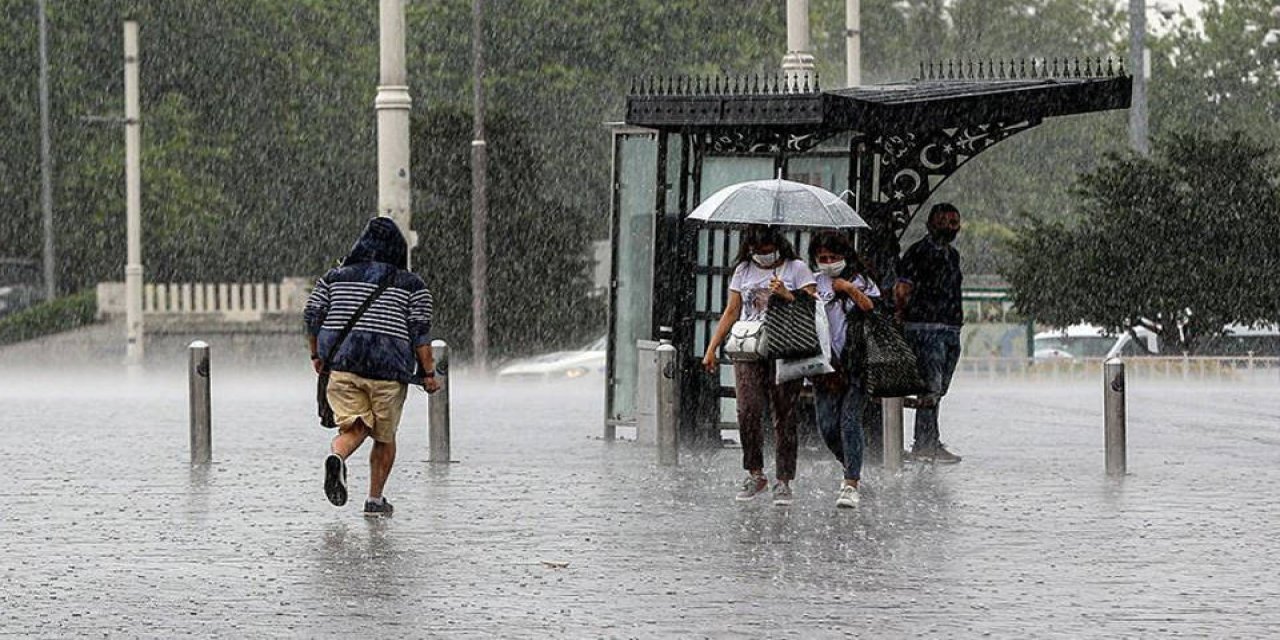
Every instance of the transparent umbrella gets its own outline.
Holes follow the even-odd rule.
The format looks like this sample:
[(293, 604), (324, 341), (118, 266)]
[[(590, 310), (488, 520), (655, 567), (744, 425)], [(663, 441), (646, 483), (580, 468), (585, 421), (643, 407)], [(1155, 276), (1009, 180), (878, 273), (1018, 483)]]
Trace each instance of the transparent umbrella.
[(697, 206), (687, 218), (708, 224), (731, 225), (749, 225), (756, 224), (785, 227), (816, 228), (869, 228), (868, 224), (839, 196), (822, 188), (783, 179), (744, 182), (732, 185), (718, 191)]

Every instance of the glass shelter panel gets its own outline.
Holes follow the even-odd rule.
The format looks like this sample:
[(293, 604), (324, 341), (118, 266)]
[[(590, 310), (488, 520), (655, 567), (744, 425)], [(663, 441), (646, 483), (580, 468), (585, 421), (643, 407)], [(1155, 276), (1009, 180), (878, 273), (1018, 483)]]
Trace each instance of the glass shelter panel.
[(815, 155), (791, 158), (787, 164), (787, 179), (824, 188), (838, 195), (848, 190), (849, 159), (846, 151), (845, 155)]
[(655, 193), (657, 158), (657, 140), (653, 133), (616, 133), (614, 140), (615, 174), (616, 192), (612, 234), (615, 247), (610, 332), (611, 366), (607, 403), (607, 419), (611, 421), (629, 421), (635, 418), (638, 355), (636, 341), (652, 339), (653, 264)]

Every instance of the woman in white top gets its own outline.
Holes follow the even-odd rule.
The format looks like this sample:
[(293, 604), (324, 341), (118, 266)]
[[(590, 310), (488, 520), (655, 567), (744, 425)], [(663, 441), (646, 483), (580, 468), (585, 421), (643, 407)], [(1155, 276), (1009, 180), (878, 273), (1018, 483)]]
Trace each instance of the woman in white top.
[[(770, 486), (763, 470), (763, 415), (766, 401), (771, 404), (775, 431), (776, 481), (773, 491), (774, 505), (788, 505), (792, 499), (791, 481), (795, 475), (798, 442), (793, 408), (803, 383), (802, 379), (776, 384), (774, 362), (770, 360), (734, 363), (738, 423), (743, 452), (743, 467), (749, 473), (735, 499), (749, 501)], [(799, 259), (793, 247), (777, 230), (763, 226), (751, 226), (744, 232), (726, 306), (705, 353), (703, 364), (708, 373), (718, 374), (717, 352), (734, 323), (739, 320), (764, 321), (771, 297), (794, 301), (795, 295), (815, 295), (815, 278), (806, 263)]]
[(848, 323), (859, 321), (858, 315), (871, 312), (881, 293), (875, 283), (858, 273), (860, 261), (847, 237), (843, 233), (831, 231), (818, 234), (810, 242), (809, 257), (816, 270), (817, 297), (826, 307), (831, 334), (832, 365), (837, 371), (814, 381), (816, 423), (829, 449), (842, 464), (844, 480), (837, 499), (837, 507), (855, 508), (859, 501), (858, 487), (863, 459), (863, 412), (867, 402), (860, 371), (855, 370), (858, 358), (850, 351), (860, 348), (860, 342), (852, 344), (847, 336)]

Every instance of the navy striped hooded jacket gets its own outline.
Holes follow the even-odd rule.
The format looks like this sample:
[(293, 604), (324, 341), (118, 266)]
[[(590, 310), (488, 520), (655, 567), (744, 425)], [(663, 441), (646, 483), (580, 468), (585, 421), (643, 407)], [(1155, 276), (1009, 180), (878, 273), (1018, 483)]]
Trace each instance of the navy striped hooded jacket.
[(319, 357), (326, 358), (338, 335), (357, 309), (385, 278), (390, 278), (390, 285), (364, 313), (333, 358), (332, 370), (349, 372), (369, 379), (419, 383), (414, 374), (417, 361), (412, 349), (431, 342), (432, 296), (422, 279), (407, 270), (407, 243), (393, 221), (380, 217), (371, 219), (340, 267), (331, 270), (317, 282), (307, 302), (304, 316), (308, 332), (317, 337)]

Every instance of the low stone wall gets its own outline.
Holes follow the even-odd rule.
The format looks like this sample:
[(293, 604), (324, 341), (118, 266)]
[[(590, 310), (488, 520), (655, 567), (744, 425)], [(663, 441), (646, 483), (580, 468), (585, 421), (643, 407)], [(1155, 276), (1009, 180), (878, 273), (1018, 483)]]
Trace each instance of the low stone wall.
[[(201, 316), (205, 319), (231, 323), (256, 323), (269, 320), (271, 316), (302, 314), (313, 283), (309, 278), (286, 278), (278, 283), (148, 283), (143, 286), (142, 298), (144, 318)], [(125, 314), (127, 307), (124, 282), (104, 282), (97, 285), (98, 318), (103, 319)]]

